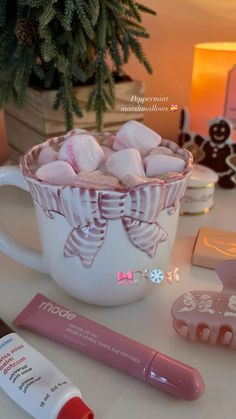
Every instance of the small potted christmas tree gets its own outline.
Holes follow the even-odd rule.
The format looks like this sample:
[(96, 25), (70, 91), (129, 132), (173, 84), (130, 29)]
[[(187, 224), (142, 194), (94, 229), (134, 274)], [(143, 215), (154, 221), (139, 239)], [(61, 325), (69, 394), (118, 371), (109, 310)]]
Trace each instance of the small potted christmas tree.
[[(121, 77), (123, 65), (128, 62), (130, 54), (134, 54), (150, 74), (151, 67), (144, 53), (140, 42), (141, 38), (150, 38), (142, 23), (142, 12), (156, 14), (153, 10), (134, 0), (0, 0), (0, 107), (6, 108), (6, 122), (11, 140), (19, 143), (30, 137), (31, 144), (43, 141), (43, 139), (69, 130), (74, 126), (89, 128), (96, 126), (99, 131), (102, 127), (105, 113), (111, 111), (119, 94), (115, 87), (120, 78), (128, 83), (129, 79)], [(127, 95), (126, 101), (134, 94), (143, 94), (143, 84), (135, 84), (122, 90), (122, 96)], [(125, 120), (104, 121), (119, 124)]]

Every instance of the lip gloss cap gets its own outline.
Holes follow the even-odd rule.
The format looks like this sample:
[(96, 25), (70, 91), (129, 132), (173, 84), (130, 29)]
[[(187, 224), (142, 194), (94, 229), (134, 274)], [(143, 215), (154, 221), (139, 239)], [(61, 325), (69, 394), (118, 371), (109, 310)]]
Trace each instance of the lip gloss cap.
[(93, 419), (94, 415), (92, 411), (83, 401), (83, 400), (78, 397), (73, 397), (63, 406), (57, 417), (57, 419)]
[(177, 360), (167, 356), (160, 353), (157, 353), (154, 358), (149, 369), (147, 380), (147, 383), (153, 386), (169, 393), (177, 397), (187, 400), (195, 400), (201, 397), (204, 392), (205, 387), (203, 379), (199, 372), (194, 368)]

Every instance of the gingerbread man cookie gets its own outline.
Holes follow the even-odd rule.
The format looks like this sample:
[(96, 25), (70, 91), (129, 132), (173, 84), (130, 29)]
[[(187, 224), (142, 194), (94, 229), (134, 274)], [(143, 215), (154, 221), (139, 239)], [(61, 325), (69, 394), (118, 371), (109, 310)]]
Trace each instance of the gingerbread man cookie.
[(236, 153), (236, 143), (233, 143), (231, 139), (232, 127), (229, 121), (222, 117), (210, 121), (209, 126), (209, 138), (205, 138), (198, 135), (195, 137), (194, 142), (197, 146), (201, 148), (205, 155), (200, 161), (203, 165), (210, 167), (215, 170), (219, 177), (219, 185), (225, 188), (232, 188), (236, 185), (234, 180), (235, 170), (229, 165), (227, 160), (229, 156)]
[(184, 147), (191, 151), (193, 155), (195, 163), (200, 163), (214, 170), (218, 174), (219, 178), (218, 184), (222, 187), (227, 188), (234, 188), (236, 185), (236, 167), (235, 163), (236, 147), (236, 143), (232, 141), (231, 137), (232, 131), (232, 127), (230, 121), (222, 117), (214, 119), (209, 122), (209, 133), (207, 138), (197, 134), (194, 135), (190, 130), (188, 132), (189, 124), (189, 117), (187, 112), (184, 108), (181, 113), (180, 122), (180, 132), (179, 139)]

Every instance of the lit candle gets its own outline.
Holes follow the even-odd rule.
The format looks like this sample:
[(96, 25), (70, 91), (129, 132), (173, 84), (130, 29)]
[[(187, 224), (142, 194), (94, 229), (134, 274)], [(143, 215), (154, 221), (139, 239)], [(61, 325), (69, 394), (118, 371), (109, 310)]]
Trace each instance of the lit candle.
[(191, 123), (191, 129), (196, 132), (204, 135), (208, 135), (208, 121), (219, 116), (224, 116), (232, 121), (234, 128), (234, 137), (236, 137), (236, 77), (236, 42), (232, 43), (208, 43), (198, 44), (195, 46), (193, 70), (192, 83), (192, 91), (190, 107)]

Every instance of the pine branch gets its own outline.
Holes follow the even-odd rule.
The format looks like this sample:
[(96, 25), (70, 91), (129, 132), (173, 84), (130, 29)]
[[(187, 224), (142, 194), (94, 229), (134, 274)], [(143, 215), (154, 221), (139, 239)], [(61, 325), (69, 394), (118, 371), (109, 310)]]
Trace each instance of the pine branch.
[(56, 78), (57, 71), (56, 70), (56, 66), (54, 61), (51, 61), (51, 62), (46, 65), (48, 66), (44, 66), (45, 70), (44, 84), (45, 88), (50, 88), (53, 84), (53, 83)]
[(152, 74), (152, 70), (151, 66), (149, 62), (145, 56), (141, 45), (139, 41), (132, 36), (129, 36), (129, 43), (130, 47), (137, 58), (145, 67), (149, 74)]
[(73, 92), (71, 99), (72, 110), (75, 115), (80, 118), (84, 115), (83, 114), (81, 110), (80, 105), (74, 93)]
[(126, 10), (125, 6), (122, 4), (121, 4), (114, 0), (106, 0), (106, 7), (112, 11), (115, 16), (120, 15), (120, 17), (125, 14)]
[(126, 34), (125, 33), (121, 39), (121, 42), (120, 42), (123, 53), (123, 62), (126, 63), (128, 62), (130, 55), (131, 51), (129, 43), (129, 36)]
[(41, 43), (40, 50), (41, 56), (44, 62), (46, 63), (52, 61), (52, 59), (56, 58), (57, 56), (57, 50), (55, 45), (52, 39), (48, 38), (47, 38)]
[(100, 4), (99, 0), (89, 0), (88, 3), (88, 7), (90, 11), (90, 16), (93, 27), (94, 26), (96, 25), (98, 19), (100, 8)]
[(67, 78), (62, 75), (60, 77), (61, 83), (56, 96), (53, 108), (55, 109), (53, 110), (58, 110), (60, 106), (62, 106), (64, 115), (66, 130), (69, 131), (73, 128), (73, 116), (72, 95), (72, 90), (73, 88), (71, 83)]
[(19, 64), (15, 74), (14, 80), (14, 84), (13, 84), (16, 94), (17, 102), (18, 106), (22, 106), (24, 103), (26, 97), (27, 89), (27, 88), (29, 84), (30, 77), (34, 63), (34, 56), (33, 51), (29, 48), (26, 47), (23, 52), (21, 57), (21, 61)]
[(42, 27), (46, 27), (53, 19), (56, 15), (57, 12), (56, 11), (52, 6), (51, 4), (44, 8), (44, 9), (42, 14), (40, 15), (39, 20), (39, 25)]
[(86, 11), (83, 0), (75, 0), (77, 5), (76, 10), (78, 17), (83, 28), (86, 34), (91, 41), (94, 37), (95, 36), (94, 29), (89, 18), (86, 13)]
[(100, 13), (99, 13), (97, 29), (96, 36), (97, 34), (97, 43), (99, 47), (100, 50), (105, 49), (106, 45), (106, 39), (107, 21), (107, 11), (105, 7), (101, 4)]
[(123, 60), (121, 56), (120, 47), (116, 36), (115, 35), (114, 31), (111, 37), (110, 47), (109, 45), (110, 56), (115, 64), (116, 71), (119, 73), (121, 71), (122, 63), (123, 65)]
[(63, 18), (64, 22), (64, 28), (69, 31), (71, 27), (71, 24), (75, 8), (75, 4), (73, 1), (69, 0), (65, 0), (65, 6)]
[(146, 31), (145, 27), (139, 23), (135, 22), (137, 21), (130, 20), (132, 19), (125, 17), (127, 16), (123, 16), (122, 19), (122, 23), (124, 26), (124, 27), (128, 26), (128, 27), (136, 29), (142, 31)]
[(45, 77), (45, 73), (42, 67), (41, 66), (34, 63), (33, 68), (33, 70), (36, 76), (41, 80), (43, 80)]
[[(139, 40), (149, 38), (149, 34), (142, 22), (142, 13), (156, 14), (153, 10), (137, 1), (131, 0), (0, 0), (0, 106), (6, 106), (9, 100), (13, 99), (19, 105), (23, 104), (30, 81), (38, 81), (47, 88), (57, 89), (55, 108), (62, 107), (67, 129), (73, 128), (73, 114), (78, 116), (82, 115), (79, 103), (73, 90), (73, 86), (90, 80), (94, 82), (87, 104), (88, 109), (95, 111), (97, 127), (101, 130), (104, 113), (114, 105), (114, 88), (113, 71), (122, 72), (123, 63), (127, 63), (133, 53), (150, 74), (152, 70)], [(21, 20), (25, 23), (19, 27), (16, 32), (16, 25)], [(108, 54), (110, 59), (108, 64)]]
[(142, 21), (140, 13), (135, 1), (131, 0), (123, 0), (123, 3), (127, 4), (127, 7), (126, 12), (127, 16), (132, 17), (139, 22), (141, 22)]
[(82, 82), (85, 82), (86, 80), (86, 75), (84, 71), (80, 67), (73, 64), (69, 64), (68, 68), (69, 74), (71, 74), (73, 78), (74, 78)]
[(94, 87), (89, 95), (88, 101), (87, 104), (87, 111), (90, 111), (94, 110), (95, 106), (95, 97), (97, 93), (95, 88)]
[(105, 88), (103, 92), (106, 103), (108, 104), (110, 108), (113, 108), (115, 104), (115, 99), (113, 95), (112, 97), (106, 89)]
[(19, 0), (19, 3), (24, 6), (28, 6), (33, 8), (37, 8), (41, 7), (45, 5), (45, 0)]
[(129, 32), (130, 34), (136, 36), (134, 37), (148, 39), (150, 38), (150, 34), (145, 31), (141, 31), (134, 29), (130, 29)]
[(6, 14), (7, 4), (7, 0), (1, 0), (0, 3), (0, 27), (4, 27), (6, 20)]
[(150, 14), (155, 16), (156, 15), (156, 11), (140, 3), (136, 3), (137, 6), (140, 11), (146, 13)]

